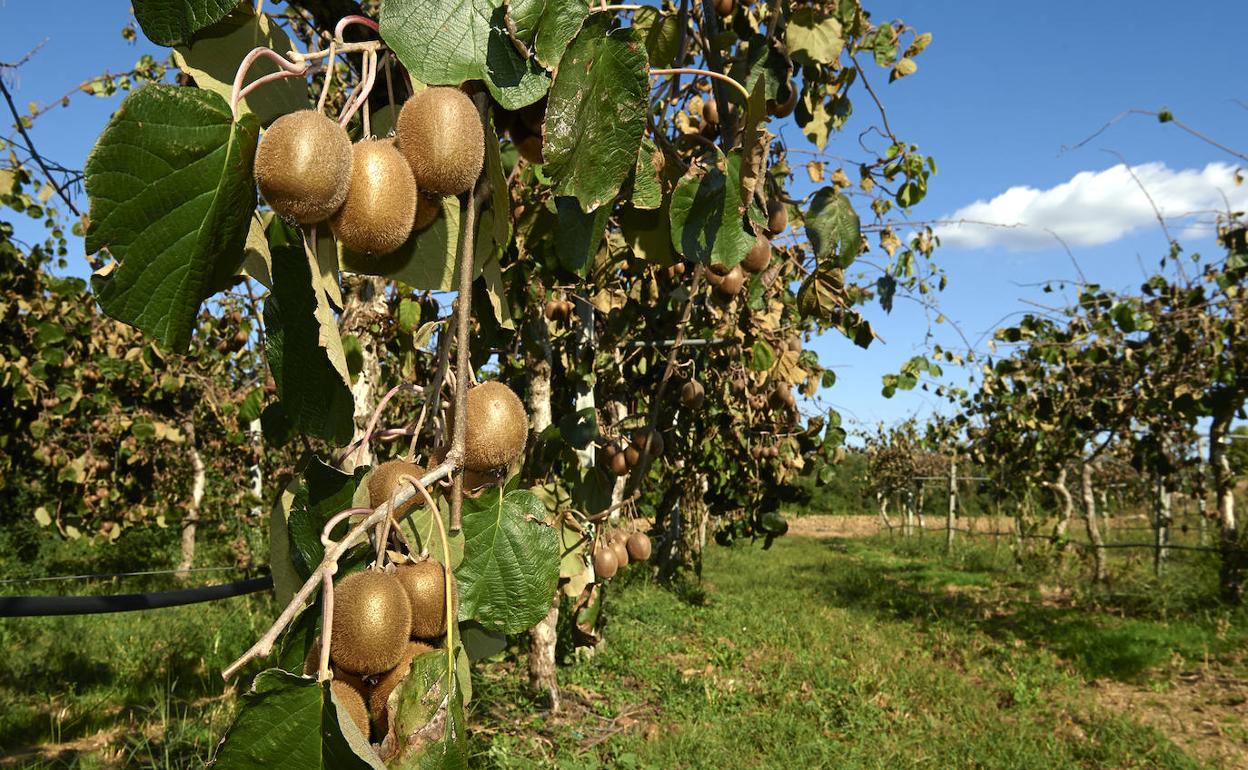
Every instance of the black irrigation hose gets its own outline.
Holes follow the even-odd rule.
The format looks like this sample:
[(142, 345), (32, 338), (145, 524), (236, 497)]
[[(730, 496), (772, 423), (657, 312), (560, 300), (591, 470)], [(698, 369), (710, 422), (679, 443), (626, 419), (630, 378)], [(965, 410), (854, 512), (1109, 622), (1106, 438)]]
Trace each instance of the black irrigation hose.
[(271, 575), (257, 578), (204, 587), (145, 593), (95, 596), (22, 596), (0, 597), (0, 617), (16, 617), (93, 614), (136, 611), (179, 606), (218, 600), (271, 590), (274, 584)]

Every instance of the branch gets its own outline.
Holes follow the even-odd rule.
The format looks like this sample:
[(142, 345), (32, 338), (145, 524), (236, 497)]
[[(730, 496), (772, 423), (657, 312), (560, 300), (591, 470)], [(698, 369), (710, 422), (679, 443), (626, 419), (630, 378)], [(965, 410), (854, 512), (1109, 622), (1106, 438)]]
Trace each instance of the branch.
[(64, 189), (55, 180), (50, 169), (36, 148), (33, 140), (28, 133), (12, 99), (10, 92), (4, 81), (0, 77), (0, 90), (15, 122), (15, 126), (25, 141), (29, 152), (59, 196), (74, 215), (81, 218), (82, 214), (72, 201)]

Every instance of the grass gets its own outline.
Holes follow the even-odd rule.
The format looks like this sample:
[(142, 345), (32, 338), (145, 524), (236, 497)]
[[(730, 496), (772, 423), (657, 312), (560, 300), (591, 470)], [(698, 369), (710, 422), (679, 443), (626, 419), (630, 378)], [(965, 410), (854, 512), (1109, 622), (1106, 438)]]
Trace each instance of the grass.
[[(844, 768), (1198, 768), (1209, 767), (1124, 710), (1099, 706), (1089, 682), (1100, 678), (1166, 693), (1174, 670), (1222, 659), (1241, 677), (1248, 626), (1244, 613), (1190, 600), (1182, 586), (1202, 579), (1201, 567), (1176, 563), (1167, 582), (1154, 585), (1137, 569), (1108, 591), (1081, 588), (1080, 569), (1035, 558), (1019, 571), (1006, 551), (964, 546), (946, 560), (935, 542), (833, 541), (787, 538), (765, 553), (751, 546), (707, 551), (703, 583), (685, 582), (676, 590), (660, 588), (635, 569), (609, 587), (607, 641), (593, 656), (560, 669), (566, 708), (554, 716), (526, 697), (519, 640), (497, 658), (476, 666), (469, 726), (473, 768)], [(262, 631), (275, 609), (267, 597), (257, 596), (129, 615), (0, 620), (0, 763), (30, 767), (202, 767), (230, 718), (236, 699), (223, 688), (218, 671)], [(66, 750), (58, 755), (28, 750), (53, 743)]]

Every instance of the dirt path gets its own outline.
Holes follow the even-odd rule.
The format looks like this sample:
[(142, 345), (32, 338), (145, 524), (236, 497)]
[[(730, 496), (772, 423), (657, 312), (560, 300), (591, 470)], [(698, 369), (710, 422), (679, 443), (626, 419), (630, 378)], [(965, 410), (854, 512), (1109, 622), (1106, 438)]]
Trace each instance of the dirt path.
[[(790, 535), (819, 538), (842, 537), (848, 538), (873, 536), (887, 531), (878, 515), (807, 515), (788, 519)], [(987, 517), (959, 518), (956, 528), (969, 529), (978, 532), (990, 532), (994, 531), (1009, 532), (1013, 526), (1013, 520), (1003, 517), (996, 520)], [(938, 521), (928, 517), (926, 530), (932, 534), (943, 533), (944, 519)], [(894, 516), (893, 524), (895, 531), (901, 522)]]

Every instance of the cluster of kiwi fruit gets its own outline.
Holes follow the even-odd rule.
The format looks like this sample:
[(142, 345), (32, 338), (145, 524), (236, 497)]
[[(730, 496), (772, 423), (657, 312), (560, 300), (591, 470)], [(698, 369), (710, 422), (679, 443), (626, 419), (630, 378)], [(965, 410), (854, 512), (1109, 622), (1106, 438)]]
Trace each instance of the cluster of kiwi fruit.
[(625, 445), (609, 439), (600, 450), (600, 462), (611, 473), (616, 476), (625, 476), (640, 463), (642, 453), (648, 451), (651, 458), (660, 456), (666, 446), (661, 433), (656, 429), (642, 429), (633, 435), (632, 439)]
[(480, 174), (484, 158), (484, 134), (478, 113), (470, 98), (455, 87), (430, 87), (412, 96), (401, 108), (393, 137), (363, 140), (352, 144), (344, 126), (315, 110), (304, 110), (281, 116), (264, 132), (257, 149), (254, 168), (256, 182), (265, 200), (278, 215), (306, 225), (328, 221), (335, 236), (349, 250), (366, 255), (383, 255), (397, 250), (413, 232), (429, 225), (441, 210), (440, 197), (469, 191)]
[(544, 307), (544, 317), (550, 321), (565, 323), (570, 323), (575, 317), (575, 306), (573, 302), (565, 298), (553, 297), (547, 301)]
[(755, 460), (764, 459), (773, 459), (779, 457), (780, 452), (778, 446), (765, 446), (757, 445), (751, 448), (750, 453)]
[[(335, 584), (330, 659), (333, 680), (331, 686), (341, 705), (364, 737), (376, 736), (379, 743), (389, 728), (389, 696), (406, 677), (416, 656), (437, 649), (446, 635), (445, 572), (440, 562), (430, 559), (398, 565), (389, 570), (371, 568), (345, 576)], [(319, 660), (320, 646), (313, 644), (305, 662), (305, 674), (315, 675)], [(452, 578), (452, 601), (457, 603), (456, 588)]]
[(652, 548), (650, 539), (645, 533), (616, 530), (599, 537), (596, 544), (593, 559), (595, 576), (602, 579), (610, 579), (631, 562), (643, 562), (649, 559)]

